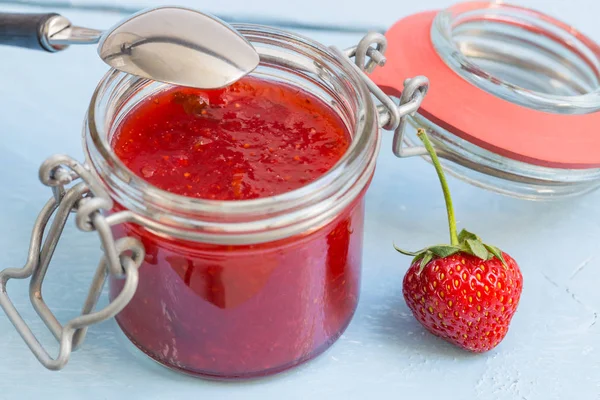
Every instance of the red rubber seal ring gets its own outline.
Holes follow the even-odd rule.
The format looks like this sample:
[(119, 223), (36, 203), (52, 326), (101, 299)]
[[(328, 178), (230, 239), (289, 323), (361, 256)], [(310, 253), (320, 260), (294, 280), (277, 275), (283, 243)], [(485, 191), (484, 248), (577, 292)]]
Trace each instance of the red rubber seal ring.
[(385, 34), (388, 40), (387, 63), (374, 71), (370, 78), (388, 95), (400, 97), (404, 79), (422, 74), (430, 79), (430, 88), (418, 112), (430, 121), (475, 145), (507, 158), (545, 167), (571, 169), (600, 168), (600, 112), (577, 115), (553, 114), (521, 106), (500, 98), (468, 82), (446, 65), (434, 48), (430, 38), (430, 30), (437, 11), (415, 14), (399, 21)]

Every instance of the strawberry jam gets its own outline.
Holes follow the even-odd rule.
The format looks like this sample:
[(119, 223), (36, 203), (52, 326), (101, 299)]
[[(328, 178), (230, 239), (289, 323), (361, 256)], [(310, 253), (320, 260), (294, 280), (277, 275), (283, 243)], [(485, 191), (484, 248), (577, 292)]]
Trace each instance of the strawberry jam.
[[(220, 245), (195, 242), (154, 234), (137, 225), (126, 224), (113, 227), (115, 237), (134, 236), (143, 242), (147, 256), (140, 268), (139, 286), (133, 300), (117, 317), (120, 327), (141, 350), (164, 365), (197, 375), (224, 379), (256, 377), (279, 372), (312, 358), (326, 349), (339, 337), (349, 323), (357, 304), (360, 276), (364, 207), (361, 195), (332, 221), (318, 229), (272, 242), (249, 245)], [(112, 143), (115, 153), (134, 174), (162, 190), (189, 197), (230, 202), (274, 196), (305, 186), (331, 169), (347, 150), (351, 140), (348, 129), (338, 114), (319, 98), (296, 87), (263, 79), (247, 77), (227, 88), (210, 91), (186, 88), (169, 88), (145, 99), (127, 113), (115, 130)], [(120, 292), (123, 281), (111, 280), (111, 298)]]

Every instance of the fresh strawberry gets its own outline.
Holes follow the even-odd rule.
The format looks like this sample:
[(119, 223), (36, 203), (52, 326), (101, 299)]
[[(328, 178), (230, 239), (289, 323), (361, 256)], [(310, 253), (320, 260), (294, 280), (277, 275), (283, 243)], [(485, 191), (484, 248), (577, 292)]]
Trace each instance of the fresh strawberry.
[(409, 252), (396, 248), (399, 252), (415, 257), (403, 280), (403, 294), (406, 302), (416, 318), (430, 332), (464, 349), (474, 352), (484, 352), (492, 349), (500, 343), (508, 332), (510, 322), (517, 308), (522, 291), (523, 279), (519, 266), (509, 255), (493, 246), (483, 243), (479, 237), (465, 230), (457, 234), (452, 202), (444, 174), (434, 149), (424, 130), (419, 130), (418, 135), (427, 149), (440, 180), (446, 202), (450, 230), (451, 244), (432, 246), (417, 252)]

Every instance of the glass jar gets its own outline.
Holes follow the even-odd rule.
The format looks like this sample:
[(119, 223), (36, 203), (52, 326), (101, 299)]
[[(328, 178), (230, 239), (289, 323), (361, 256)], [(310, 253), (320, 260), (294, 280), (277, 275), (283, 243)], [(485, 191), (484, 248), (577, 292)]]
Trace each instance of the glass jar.
[(600, 118), (600, 47), (576, 29), (541, 12), (500, 2), (475, 1), (456, 4), (446, 9), (412, 15), (397, 22), (386, 34), (390, 47), (386, 66), (375, 71), (372, 78), (388, 94), (399, 98), (403, 89), (401, 78), (417, 71), (429, 78), (432, 89), (424, 101), (419, 112), (409, 117), (404, 141), (414, 153), (420, 142), (416, 135), (418, 128), (427, 128), (445, 167), (452, 174), (472, 184), (507, 195), (534, 200), (552, 200), (581, 195), (600, 187), (600, 154), (596, 150), (600, 142), (595, 134)]
[[(142, 243), (147, 254), (140, 268), (138, 289), (130, 302), (116, 317), (121, 328), (137, 347), (163, 365), (192, 374), (222, 379), (255, 377), (279, 372), (312, 358), (331, 346), (347, 327), (357, 306), (360, 285), (364, 208), (364, 194), (373, 175), (380, 137), (375, 110), (370, 94), (354, 70), (346, 68), (324, 47), (295, 35), (263, 27), (236, 25), (236, 29), (249, 40), (261, 56), (261, 64), (251, 75), (296, 86), (325, 100), (347, 125), (352, 137), (351, 147), (335, 167), (319, 179), (297, 190), (265, 199), (232, 201), (218, 201), (184, 197), (153, 187), (127, 169), (111, 149), (112, 136), (120, 120), (142, 99), (168, 86), (112, 70), (103, 78), (92, 97), (85, 125), (85, 149), (88, 163), (118, 205), (114, 212), (126, 209), (149, 222), (143, 226), (131, 222), (113, 226), (114, 238), (134, 237)], [(124, 282), (117, 278), (110, 278), (111, 301), (121, 292)]]
[[(112, 150), (112, 139), (121, 120), (142, 100), (170, 86), (111, 69), (99, 83), (91, 99), (84, 125), (85, 166), (66, 156), (53, 156), (40, 167), (40, 179), (53, 189), (53, 196), (38, 218), (35, 232), (42, 232), (56, 208), (56, 216), (45, 244), (37, 235), (30, 254), (40, 253), (40, 258), (32, 256), (23, 272), (0, 271), (1, 284), (13, 277), (32, 276), (32, 289), (41, 294), (41, 283), (52, 254), (44, 250), (55, 245), (70, 211), (76, 211), (78, 228), (99, 233), (105, 255), (100, 264), (82, 314), (62, 327), (39, 296), (31, 296), (36, 310), (61, 344), (59, 355), (55, 360), (42, 348), (20, 317), (4, 291), (0, 291), (0, 303), (39, 360), (50, 369), (62, 369), (72, 349), (80, 345), (88, 325), (115, 316), (121, 329), (138, 348), (164, 366), (190, 374), (215, 379), (253, 378), (277, 373), (311, 359), (329, 348), (340, 336), (351, 321), (358, 302), (361, 274), (364, 210), (364, 197), (374, 172), (381, 137), (378, 122), (391, 126), (399, 124), (400, 111), (369, 79), (364, 71), (374, 66), (375, 60), (364, 65), (368, 52), (383, 61), (381, 35), (368, 35), (359, 45), (344, 52), (283, 31), (260, 26), (236, 25), (236, 29), (249, 40), (260, 55), (260, 65), (250, 74), (260, 79), (295, 87), (322, 99), (346, 126), (351, 138), (349, 147), (336, 164), (322, 176), (301, 188), (270, 197), (250, 200), (222, 201), (185, 197), (154, 187), (130, 171)], [(105, 280), (109, 280), (109, 307), (99, 311), (93, 310)], [(415, 110), (422, 97), (418, 95), (403, 108), (406, 112)], [(388, 107), (377, 109), (371, 94), (384, 100)], [(79, 177), (83, 182), (67, 186)], [(356, 65), (348, 57), (356, 56)]]

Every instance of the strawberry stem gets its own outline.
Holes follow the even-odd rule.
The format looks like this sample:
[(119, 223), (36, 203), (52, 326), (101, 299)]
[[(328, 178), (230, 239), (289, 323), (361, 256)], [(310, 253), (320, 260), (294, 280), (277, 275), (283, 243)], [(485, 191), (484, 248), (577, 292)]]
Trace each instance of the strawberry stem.
[(457, 246), (459, 243), (457, 232), (456, 223), (450, 191), (441, 165), (432, 144), (429, 139), (426, 133), (423, 129), (418, 129), (418, 136), (425, 146), (437, 173), (439, 180), (441, 184), (446, 206), (448, 218), (451, 245)]

